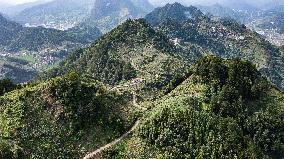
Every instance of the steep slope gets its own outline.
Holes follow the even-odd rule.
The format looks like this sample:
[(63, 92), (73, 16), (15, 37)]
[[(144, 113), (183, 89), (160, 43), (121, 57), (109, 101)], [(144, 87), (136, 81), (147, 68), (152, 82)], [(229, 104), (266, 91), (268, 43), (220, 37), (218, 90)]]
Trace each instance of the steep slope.
[(37, 75), (37, 70), (31, 67), (27, 61), (13, 58), (1, 57), (0, 58), (0, 79), (4, 79), (8, 78), (12, 80), (13, 82), (18, 83), (29, 81)]
[[(5, 58), (8, 57), (13, 58), (24, 59), (28, 61), (30, 68), (40, 70), (50, 66), (56, 63), (66, 56), (67, 53), (79, 47), (83, 47), (87, 45), (92, 42), (100, 36), (101, 36), (101, 32), (95, 27), (89, 26), (85, 24), (82, 24), (73, 28), (64, 31), (52, 29), (48, 29), (40, 27), (33, 27), (31, 28), (23, 27), (17, 23), (10, 21), (6, 19), (0, 15), (0, 56)], [(17, 81), (26, 82), (27, 80), (26, 78), (22, 78), (26, 80), (19, 80), (23, 77), (12, 77), (8, 76), (5, 78), (12, 78)], [(0, 73), (5, 75), (5, 72)]]
[(71, 28), (79, 24), (85, 18), (89, 15), (92, 6), (95, 0), (79, 0), (81, 1), (75, 0), (55, 0), (50, 2), (34, 6), (30, 8), (28, 8), (17, 14), (14, 19), (19, 22), (23, 24), (27, 24), (29, 26), (43, 26), (48, 28), (52, 28), (64, 30)]
[(6, 94), (0, 97), (0, 158), (79, 158), (87, 152), (102, 145), (119, 136), (127, 130), (134, 122), (133, 116), (135, 107), (132, 106), (127, 94), (119, 94), (114, 91), (108, 91), (106, 87), (102, 84), (87, 78), (77, 76), (74, 72), (63, 77), (53, 79), (40, 83), (31, 85), (27, 85), (22, 88)]
[[(151, 10), (152, 6), (151, 8), (145, 8), (144, 5), (148, 5), (150, 3), (146, 0), (143, 1), (139, 0), (96, 0), (94, 4), (91, 13), (90, 17), (85, 21), (95, 25), (103, 32), (107, 32), (114, 28), (128, 19), (131, 19), (143, 17), (144, 15), (148, 13), (147, 11)], [(145, 3), (141, 7), (140, 3)]]
[(272, 45), (256, 33), (246, 28), (246, 26), (240, 24), (235, 21), (226, 19), (213, 21), (196, 8), (194, 7), (185, 7), (178, 3), (176, 3), (171, 5), (169, 4), (164, 7), (156, 9), (145, 17), (147, 21), (158, 30), (162, 32), (170, 38), (173, 39), (177, 39), (179, 48), (186, 48), (197, 49), (205, 55), (207, 54), (211, 54), (227, 58), (239, 58), (246, 59), (256, 64), (258, 69), (263, 73), (275, 84), (280, 88), (284, 88), (284, 81), (283, 62), (280, 61), (281, 53), (278, 48)]
[(48, 77), (56, 75), (61, 75), (70, 71), (74, 71), (89, 75), (95, 79), (111, 85), (118, 85), (123, 88), (130, 89), (136, 88), (131, 84), (131, 80), (135, 78), (139, 78), (144, 81), (141, 84), (142, 95), (153, 97), (155, 96), (149, 92), (147, 94), (147, 89), (153, 90), (151, 92), (159, 94), (168, 91), (170, 88), (170, 84), (172, 80), (183, 77), (186, 73), (186, 71), (190, 64), (190, 62), (185, 60), (181, 57), (182, 52), (176, 49), (168, 39), (154, 30), (143, 20), (139, 19), (140, 20), (129, 20), (124, 23), (102, 37), (89, 47), (83, 50), (79, 50), (59, 65), (59, 67), (50, 71)]
[(167, 158), (176, 159), (199, 158), (282, 158), (284, 155), (280, 145), (284, 143), (284, 138), (283, 134), (284, 130), (283, 116), (284, 110), (284, 94), (273, 88), (261, 75), (250, 62), (238, 60), (225, 60), (218, 58), (209, 56), (202, 59), (193, 67), (193, 72), (186, 80), (170, 93), (164, 97), (149, 104), (151, 106), (148, 112), (143, 113), (139, 130), (131, 137), (115, 147), (104, 152), (103, 158), (113, 158), (118, 156), (121, 158)]

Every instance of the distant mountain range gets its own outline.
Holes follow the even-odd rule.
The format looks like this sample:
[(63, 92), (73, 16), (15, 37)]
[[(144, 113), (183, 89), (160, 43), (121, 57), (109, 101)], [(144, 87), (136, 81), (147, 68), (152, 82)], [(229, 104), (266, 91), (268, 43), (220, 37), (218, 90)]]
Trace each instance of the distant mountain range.
[(284, 43), (284, 20), (283, 22), (284, 12), (283, 14), (284, 7), (283, 5), (275, 6), (267, 10), (263, 10), (251, 7), (242, 7), (238, 9), (233, 9), (229, 7), (224, 7), (224, 5), (216, 4), (215, 5), (209, 6), (198, 6), (204, 13), (208, 13), (212, 15), (216, 18), (231, 18), (236, 20), (241, 23), (246, 25), (251, 29), (256, 31), (260, 34), (264, 36), (268, 40), (274, 44), (277, 45), (283, 45)]
[(103, 31), (101, 32), (105, 32), (109, 31), (121, 23), (128, 19), (131, 19), (140, 18), (147, 14), (153, 8), (147, 0), (133, 0), (135, 1), (127, 0), (99, 0), (95, 1), (93, 9), (92, 9), (90, 17), (86, 20), (93, 24), (97, 26)]
[(28, 26), (42, 26), (50, 28), (54, 28), (64, 30), (71, 28), (77, 25), (81, 22), (83, 21), (83, 19), (87, 17), (90, 13), (94, 0), (55, 0), (50, 2), (34, 6), (26, 9), (22, 11), (14, 17), (14, 20)]
[(26, 8), (13, 17), (14, 20), (24, 25), (29, 26), (41, 26), (49, 28), (53, 28), (57, 29), (64, 30), (71, 28), (83, 22), (85, 23), (87, 22), (93, 25), (95, 24), (100, 30), (104, 32), (109, 31), (116, 26), (122, 22), (129, 18), (137, 18), (142, 17), (146, 14), (153, 10), (153, 6), (146, 0), (120, 0), (116, 1), (110, 0), (84, 0), (80, 1), (74, 0), (53, 0), (53, 1), (45, 3)]
[(1, 5), (0, 8), (0, 12), (3, 12), (9, 16), (12, 17), (18, 14), (24, 10), (28, 8), (32, 8), (31, 7), (46, 3), (52, 0), (38, 0), (38, 1), (21, 4), (15, 5), (7, 5), (3, 4), (5, 5), (0, 4)]
[[(68, 30), (64, 31), (39, 27), (24, 27), (17, 23), (11, 21), (7, 19), (0, 15), (0, 47), (1, 57), (8, 58), (6, 57), (24, 59), (28, 60), (30, 68), (32, 68), (38, 71), (44, 67), (55, 63), (61, 59), (70, 51), (80, 47), (83, 47), (96, 39), (101, 36), (101, 32), (95, 27), (93, 27), (83, 24)], [(32, 79), (23, 78), (18, 74), (20, 76), (7, 76), (18, 82), (26, 82)], [(2, 70), (1, 74), (6, 74), (6, 72)]]
[[(192, 50), (198, 50), (202, 55), (211, 54), (226, 58), (240, 58), (248, 60), (256, 64), (257, 68), (280, 88), (284, 88), (283, 53), (278, 47), (272, 45), (263, 38), (263, 37), (247, 28), (245, 25), (242, 25), (235, 21), (229, 19), (213, 20), (194, 7), (185, 7), (178, 3), (176, 3), (171, 5), (169, 4), (161, 8), (155, 9), (152, 13), (148, 14), (145, 18), (150, 24), (158, 30), (166, 35), (171, 39), (175, 41), (177, 46), (183, 49)], [(189, 57), (193, 55), (190, 53)]]

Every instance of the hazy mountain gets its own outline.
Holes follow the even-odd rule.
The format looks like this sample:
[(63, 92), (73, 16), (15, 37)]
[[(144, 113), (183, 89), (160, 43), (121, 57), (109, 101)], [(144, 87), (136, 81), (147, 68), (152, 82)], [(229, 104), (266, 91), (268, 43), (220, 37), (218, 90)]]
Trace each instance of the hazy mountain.
[(94, 4), (89, 19), (86, 21), (95, 25), (101, 30), (104, 32), (110, 31), (112, 29), (123, 22), (128, 19), (132, 19), (142, 17), (150, 11), (151, 11), (153, 7), (149, 4), (148, 0), (96, 0)]
[(131, 0), (132, 3), (137, 7), (141, 9), (145, 12), (147, 13), (151, 12), (154, 8), (154, 6), (147, 0)]
[(263, 73), (280, 88), (284, 88), (284, 78), (282, 53), (277, 47), (272, 45), (261, 36), (233, 20), (227, 19), (215, 20), (217, 21), (212, 20), (195, 7), (185, 7), (178, 3), (173, 4), (169, 4), (164, 7), (155, 9), (154, 11), (146, 16), (146, 20), (160, 31), (172, 39), (179, 39), (178, 47), (198, 50), (203, 54), (211, 54), (227, 58), (239, 58), (246, 59), (256, 64), (257, 68)]
[(28, 26), (41, 26), (49, 28), (54, 28), (64, 30), (71, 28), (75, 26), (81, 22), (89, 15), (94, 2), (94, 0), (55, 0), (53, 1), (39, 5), (28, 8), (19, 13), (14, 19), (19, 22)]
[(0, 2), (0, 10), (1, 12), (3, 8), (4, 9), (11, 6), (12, 5), (2, 2)]
[(0, 8), (0, 11), (12, 17), (15, 16), (24, 10), (28, 8), (30, 8), (34, 6), (38, 6), (36, 5), (47, 3), (48, 1), (52, 1), (50, 0), (38, 0), (38, 1), (27, 3), (15, 5), (11, 5)]
[(279, 46), (284, 45), (283, 23), (283, 19), (282, 21), (284, 15), (282, 11), (284, 6), (280, 5), (269, 9), (270, 10), (251, 9), (248, 7), (246, 7), (240, 10), (232, 9), (229, 8), (219, 4), (218, 5), (206, 6), (198, 6), (204, 13), (208, 13), (212, 15), (213, 15), (214, 18), (231, 18), (236, 20), (241, 23), (246, 25), (246, 26), (262, 35), (269, 41), (274, 44)]
[[(19, 59), (23, 60), (27, 60), (28, 64), (26, 65), (39, 71), (44, 68), (52, 65), (64, 58), (68, 52), (77, 48), (85, 46), (92, 42), (100, 36), (101, 36), (101, 32), (95, 27), (88, 26), (83, 24), (68, 30), (64, 31), (54, 29), (50, 29), (39, 27), (23, 27), (19, 24), (6, 19), (0, 15), (0, 49), (1, 57), (7, 57)], [(0, 75), (16, 75), (14, 76), (6, 76), (13, 79), (16, 81), (27, 82), (26, 78), (24, 78), (19, 74), (8, 74), (3, 70)]]

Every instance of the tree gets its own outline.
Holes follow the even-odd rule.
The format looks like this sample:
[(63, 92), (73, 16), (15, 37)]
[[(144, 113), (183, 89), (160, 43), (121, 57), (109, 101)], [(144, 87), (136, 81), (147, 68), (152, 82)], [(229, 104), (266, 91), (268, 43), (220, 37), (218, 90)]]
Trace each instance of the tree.
[(17, 87), (16, 86), (10, 79), (2, 79), (4, 80), (0, 80), (0, 96), (4, 95), (4, 94), (13, 90)]

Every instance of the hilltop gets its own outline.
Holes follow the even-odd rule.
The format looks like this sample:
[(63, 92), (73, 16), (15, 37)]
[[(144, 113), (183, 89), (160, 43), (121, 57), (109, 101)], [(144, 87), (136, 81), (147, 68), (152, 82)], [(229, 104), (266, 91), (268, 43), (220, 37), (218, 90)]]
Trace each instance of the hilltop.
[[(183, 52), (176, 49), (174, 45), (163, 35), (153, 29), (142, 19), (136, 20), (128, 20), (100, 38), (88, 48), (80, 50), (74, 53), (60, 64), (59, 67), (49, 71), (47, 78), (51, 76), (61, 75), (70, 71), (80, 72), (80, 74), (87, 74), (95, 79), (111, 85), (123, 85), (131, 82), (132, 78), (141, 78), (145, 81), (144, 85), (145, 89), (151, 89), (155, 93), (159, 94), (168, 90), (170, 81), (184, 76), (187, 72), (185, 68), (188, 68), (192, 61), (186, 59), (182, 57)], [(154, 97), (155, 95), (145, 91), (145, 95)]]

